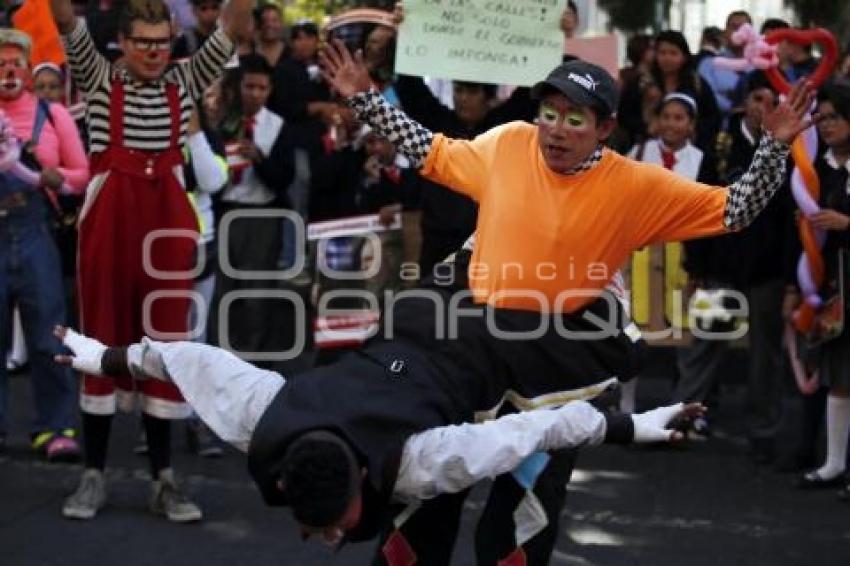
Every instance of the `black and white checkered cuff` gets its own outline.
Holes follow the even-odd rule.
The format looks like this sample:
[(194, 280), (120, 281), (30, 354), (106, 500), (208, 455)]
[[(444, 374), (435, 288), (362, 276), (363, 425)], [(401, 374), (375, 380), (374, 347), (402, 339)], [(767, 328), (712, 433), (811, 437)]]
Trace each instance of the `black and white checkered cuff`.
[(421, 167), (431, 148), (433, 137), (433, 133), (408, 116), (400, 109), (392, 105), (377, 91), (371, 90), (358, 93), (348, 99), (348, 103), (356, 113), (359, 120), (369, 125), (378, 133), (386, 138), (395, 146), (398, 151), (408, 159), (413, 167)]
[(778, 141), (769, 134), (765, 134), (761, 140), (749, 168), (739, 180), (730, 186), (724, 214), (724, 224), (728, 229), (735, 230), (744, 228), (750, 224), (766, 206), (784, 181), (789, 148), (788, 144)]

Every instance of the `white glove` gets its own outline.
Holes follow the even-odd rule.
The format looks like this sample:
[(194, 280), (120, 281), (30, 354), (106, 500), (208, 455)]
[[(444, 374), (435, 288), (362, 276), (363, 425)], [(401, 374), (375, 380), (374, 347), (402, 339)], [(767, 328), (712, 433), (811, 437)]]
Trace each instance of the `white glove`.
[(63, 344), (69, 348), (73, 353), (71, 360), (72, 367), (77, 370), (87, 374), (98, 375), (102, 375), (102, 359), (107, 347), (97, 340), (80, 334), (70, 329), (66, 329), (63, 340)]
[(672, 440), (677, 431), (666, 428), (672, 420), (681, 414), (685, 407), (683, 403), (678, 403), (674, 405), (659, 407), (649, 411), (632, 415), (634, 427), (634, 443), (665, 442)]

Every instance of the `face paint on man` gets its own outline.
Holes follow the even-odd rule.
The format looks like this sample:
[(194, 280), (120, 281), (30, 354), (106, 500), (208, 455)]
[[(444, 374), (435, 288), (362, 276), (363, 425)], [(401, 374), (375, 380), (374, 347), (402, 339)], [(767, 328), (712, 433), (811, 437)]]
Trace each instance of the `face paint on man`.
[(127, 69), (134, 78), (143, 81), (151, 81), (158, 80), (165, 71), (170, 60), (171, 48), (171, 25), (166, 22), (151, 24), (135, 20), (132, 24), (132, 33), (129, 37), (119, 36), (119, 42), (124, 53)]
[(19, 97), (30, 80), (30, 70), (24, 53), (22, 49), (16, 46), (10, 45), (0, 46), (0, 98), (7, 100), (13, 100)]

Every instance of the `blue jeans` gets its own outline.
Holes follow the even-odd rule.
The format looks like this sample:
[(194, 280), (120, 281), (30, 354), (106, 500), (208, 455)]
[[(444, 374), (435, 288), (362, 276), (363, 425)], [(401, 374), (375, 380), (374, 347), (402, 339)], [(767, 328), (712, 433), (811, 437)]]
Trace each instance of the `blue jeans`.
[[(57, 365), (52, 358), (64, 349), (52, 333), (54, 325), (66, 323), (66, 311), (60, 260), (55, 244), (46, 222), (46, 210), (39, 194), (29, 193), (27, 205), (0, 211), (0, 352), (5, 352), (9, 346), (12, 310), (11, 305), (18, 304), (25, 338), (29, 353), (35, 412), (33, 432), (57, 431), (73, 427), (76, 410), (76, 382), (70, 368)], [(0, 367), (0, 432), (6, 429), (7, 388), (5, 362)]]

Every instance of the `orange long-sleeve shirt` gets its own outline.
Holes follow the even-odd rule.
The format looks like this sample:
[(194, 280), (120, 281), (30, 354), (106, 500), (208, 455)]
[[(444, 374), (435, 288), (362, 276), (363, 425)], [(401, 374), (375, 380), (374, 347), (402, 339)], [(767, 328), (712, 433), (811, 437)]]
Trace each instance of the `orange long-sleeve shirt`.
[(470, 285), (475, 301), (501, 307), (570, 313), (593, 300), (634, 250), (653, 242), (683, 240), (726, 232), (723, 219), (728, 189), (695, 183), (654, 165), (634, 162), (606, 149), (600, 162), (588, 171), (563, 176), (548, 169), (539, 150), (537, 127), (523, 122), (514, 122), (491, 130), (471, 141), (455, 140), (436, 134), (421, 172), (425, 177), (468, 195), (480, 204), (476, 241), (469, 273)]

